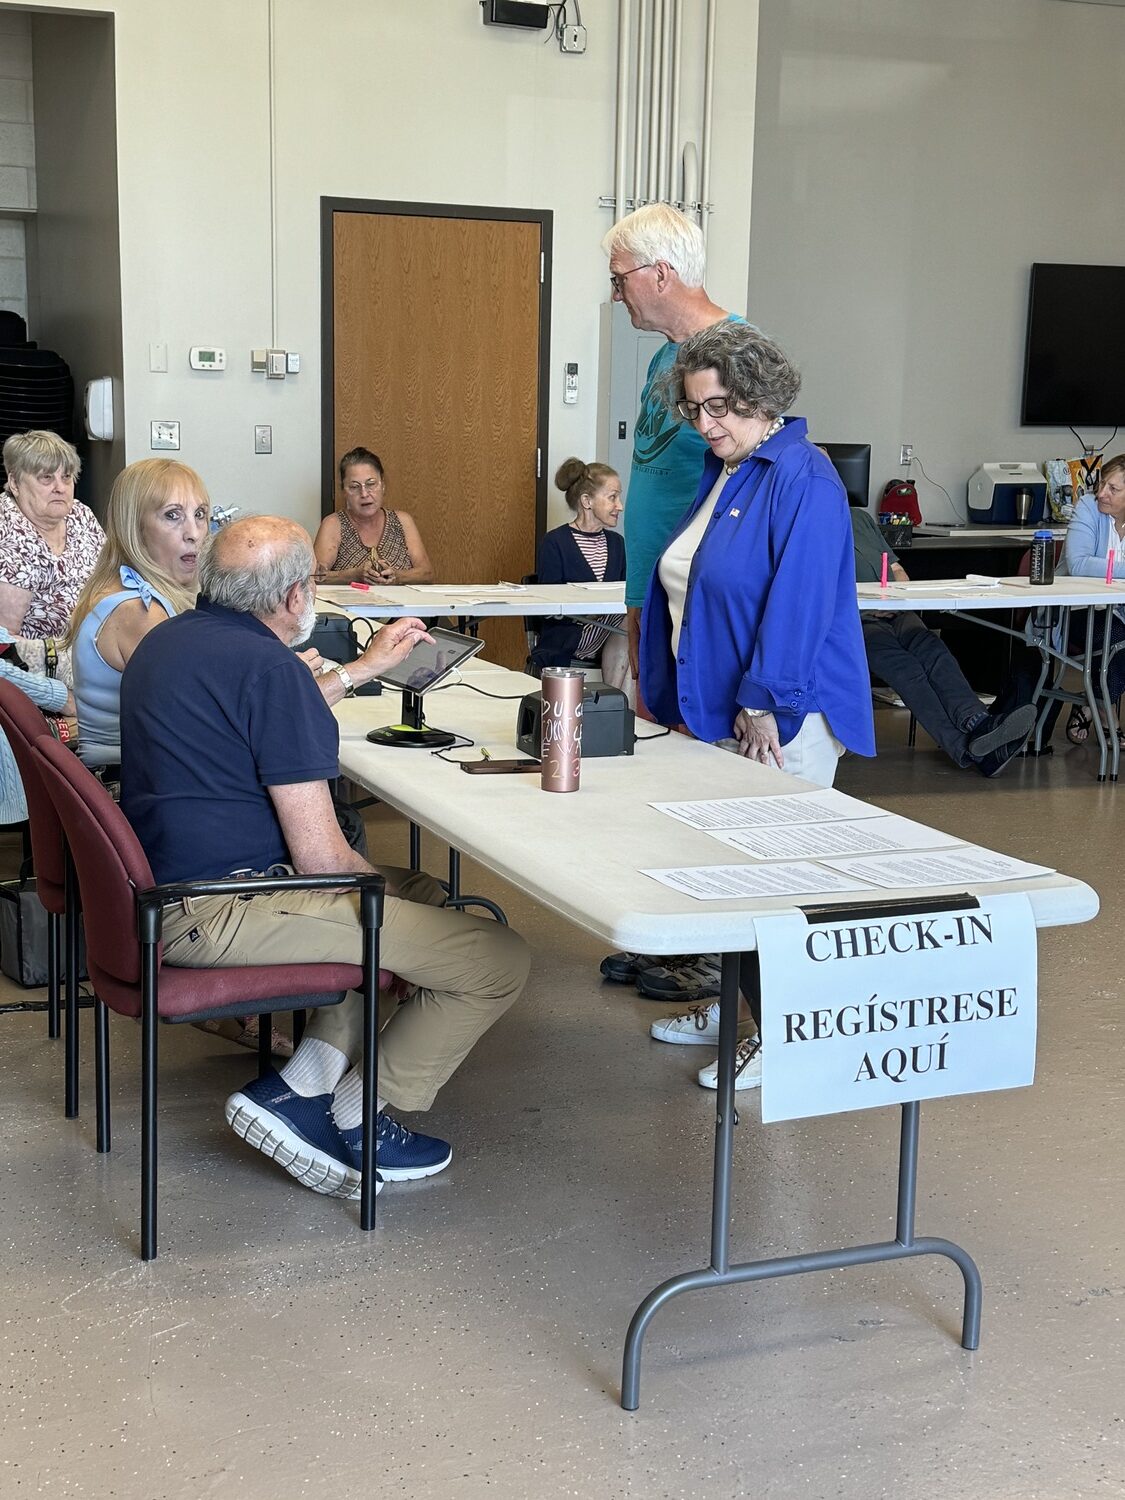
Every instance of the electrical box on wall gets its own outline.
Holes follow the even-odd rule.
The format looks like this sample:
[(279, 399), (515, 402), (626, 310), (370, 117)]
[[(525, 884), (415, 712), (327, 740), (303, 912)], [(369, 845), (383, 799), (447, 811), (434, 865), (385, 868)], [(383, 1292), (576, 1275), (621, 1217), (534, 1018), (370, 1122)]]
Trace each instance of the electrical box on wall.
[(666, 345), (665, 336), (634, 328), (624, 303), (602, 303), (602, 318), (598, 386), (599, 400), (597, 453), (624, 478), (630, 474), (634, 442), (634, 426), (649, 365), (655, 353)]
[(549, 6), (545, 4), (526, 3), (522, 0), (481, 0), (483, 24), (531, 29), (546, 29), (549, 23)]

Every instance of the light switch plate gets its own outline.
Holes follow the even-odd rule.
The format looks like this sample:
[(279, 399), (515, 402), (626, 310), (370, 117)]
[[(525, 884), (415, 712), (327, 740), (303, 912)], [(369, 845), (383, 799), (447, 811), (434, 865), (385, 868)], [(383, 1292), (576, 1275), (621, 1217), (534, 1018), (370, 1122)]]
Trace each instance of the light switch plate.
[(254, 450), (256, 454), (272, 454), (272, 425), (254, 425)]
[(180, 449), (180, 421), (154, 421), (150, 421), (150, 446), (151, 450), (175, 451)]
[(154, 342), (149, 344), (149, 366), (150, 372), (161, 373), (166, 373), (168, 369), (167, 343)]

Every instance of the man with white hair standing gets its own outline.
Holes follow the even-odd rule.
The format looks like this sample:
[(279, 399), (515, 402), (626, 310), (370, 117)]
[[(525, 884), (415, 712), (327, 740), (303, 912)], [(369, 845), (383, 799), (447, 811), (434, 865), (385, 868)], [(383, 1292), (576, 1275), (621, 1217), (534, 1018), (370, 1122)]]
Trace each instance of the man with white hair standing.
[[(679, 345), (701, 330), (728, 319), (744, 320), (715, 303), (704, 290), (705, 246), (700, 227), (667, 203), (650, 203), (623, 218), (605, 235), (601, 246), (608, 256), (613, 300), (623, 302), (635, 329), (662, 334), (667, 340), (650, 361), (634, 430), (634, 448), (624, 513), (627, 623), (631, 669), (637, 677), (640, 615), (653, 569), (685, 510), (696, 497), (708, 445), (691, 424), (682, 421), (656, 394), (658, 381), (674, 365)], [(634, 983), (647, 998), (670, 1001), (697, 1000), (719, 994), (719, 964), (714, 955), (682, 955), (674, 959), (616, 952), (602, 961), (601, 974), (618, 983)]]

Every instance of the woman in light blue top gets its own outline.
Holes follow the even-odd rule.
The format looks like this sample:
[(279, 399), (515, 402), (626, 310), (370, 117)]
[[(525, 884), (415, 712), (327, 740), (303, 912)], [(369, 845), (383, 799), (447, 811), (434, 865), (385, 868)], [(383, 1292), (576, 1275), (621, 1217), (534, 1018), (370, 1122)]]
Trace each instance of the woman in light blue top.
[(75, 693), (79, 723), (79, 755), (92, 768), (120, 765), (120, 677), (139, 641), (156, 625), (195, 604), (197, 555), (208, 530), (210, 501), (200, 476), (186, 465), (170, 459), (146, 459), (128, 466), (118, 476), (111, 491), (106, 518), (106, 542), (96, 567), (77, 601), (67, 641), (73, 646)]
[[(1079, 501), (1068, 527), (1064, 547), (1064, 571), (1071, 576), (1102, 578), (1106, 576), (1109, 553), (1114, 556), (1114, 576), (1117, 581), (1125, 580), (1125, 453), (1106, 460), (1102, 467), (1095, 496), (1085, 496)], [(1110, 698), (1118, 706), (1125, 687), (1125, 649), (1119, 649), (1110, 659), (1107, 677)], [(1089, 710), (1077, 704), (1071, 711), (1066, 728), (1067, 737), (1075, 744), (1088, 739), (1091, 726)], [(1069, 648), (1081, 652), (1085, 643), (1085, 613), (1076, 611), (1072, 616)], [(1115, 609), (1111, 629), (1111, 649), (1125, 644), (1125, 613), (1120, 606)], [(1100, 616), (1094, 626), (1100, 643), (1103, 627)]]
[[(106, 515), (106, 541), (97, 565), (78, 600), (67, 640), (73, 647), (75, 694), (79, 724), (79, 755), (96, 768), (120, 765), (120, 683), (125, 667), (143, 636), (170, 617), (195, 606), (198, 552), (209, 529), (210, 501), (202, 479), (193, 469), (173, 459), (145, 459), (128, 466), (118, 475), (111, 492)], [(257, 1017), (196, 1022), (198, 1029), (216, 1033), (250, 1047), (257, 1047)], [(291, 1042), (274, 1030), (271, 1050), (283, 1056), (292, 1052)]]

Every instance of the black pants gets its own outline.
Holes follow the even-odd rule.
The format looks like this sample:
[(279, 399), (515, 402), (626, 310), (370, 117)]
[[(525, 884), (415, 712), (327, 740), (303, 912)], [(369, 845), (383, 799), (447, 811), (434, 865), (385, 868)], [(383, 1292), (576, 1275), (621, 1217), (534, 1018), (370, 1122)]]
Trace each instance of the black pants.
[(894, 690), (925, 730), (957, 765), (962, 767), (974, 764), (967, 750), (966, 723), (985, 710), (950, 651), (914, 612), (897, 612), (884, 616), (861, 614), (864, 641), (871, 673)]

